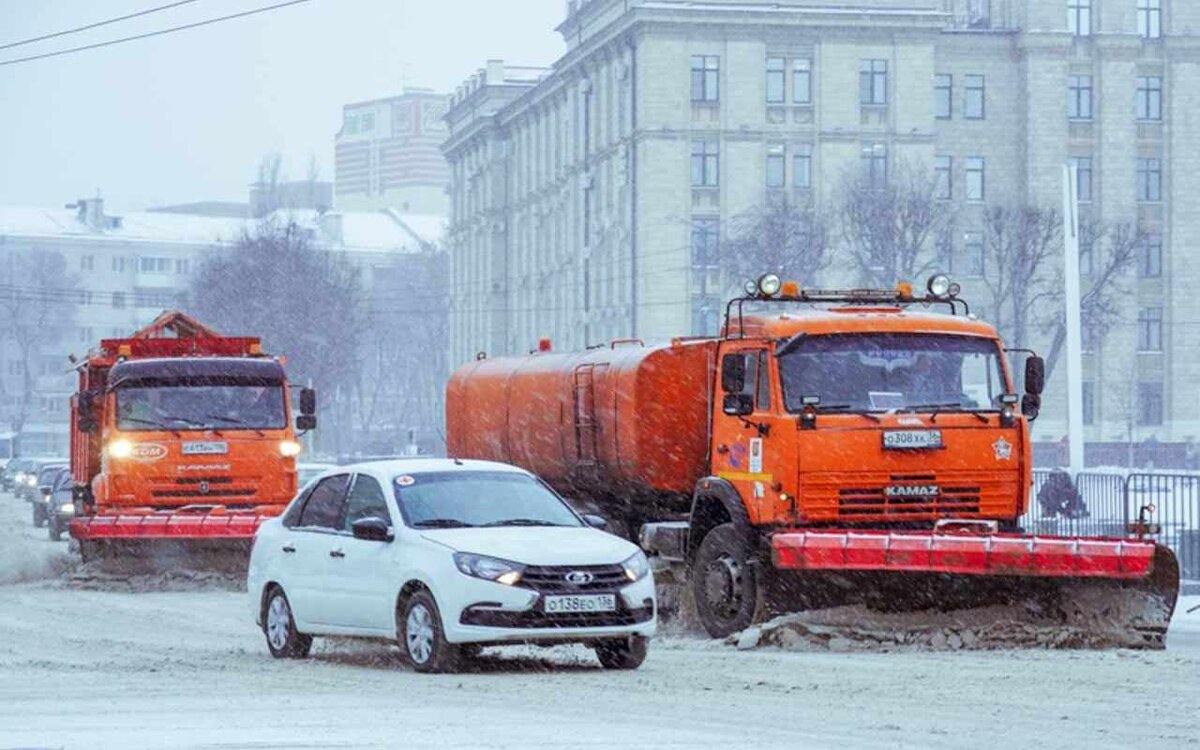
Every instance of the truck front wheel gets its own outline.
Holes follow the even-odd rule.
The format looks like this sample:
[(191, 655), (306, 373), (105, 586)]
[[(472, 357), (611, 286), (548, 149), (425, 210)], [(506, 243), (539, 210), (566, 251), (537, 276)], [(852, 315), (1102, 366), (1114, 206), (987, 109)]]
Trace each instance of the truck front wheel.
[(749, 542), (732, 523), (726, 523), (713, 529), (703, 538), (695, 555), (689, 576), (699, 619), (710, 636), (721, 639), (749, 626), (765, 608), (759, 570)]

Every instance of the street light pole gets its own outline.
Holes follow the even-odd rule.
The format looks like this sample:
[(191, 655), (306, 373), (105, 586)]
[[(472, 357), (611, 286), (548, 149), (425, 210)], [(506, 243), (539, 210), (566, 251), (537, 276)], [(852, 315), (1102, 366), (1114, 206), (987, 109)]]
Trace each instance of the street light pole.
[(1066, 164), (1063, 168), (1064, 183), (1063, 198), (1064, 247), (1066, 339), (1066, 360), (1068, 380), (1068, 422), (1069, 468), (1072, 478), (1077, 480), (1079, 473), (1084, 469), (1084, 430), (1083, 426), (1081, 304), (1079, 257), (1080, 241), (1079, 230), (1077, 170), (1072, 164)]

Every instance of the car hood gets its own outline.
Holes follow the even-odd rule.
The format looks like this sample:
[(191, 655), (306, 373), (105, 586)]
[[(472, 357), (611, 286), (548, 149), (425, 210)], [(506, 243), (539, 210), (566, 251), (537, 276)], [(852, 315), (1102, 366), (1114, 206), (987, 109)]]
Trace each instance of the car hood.
[(639, 549), (631, 542), (599, 530), (585, 527), (499, 527), (495, 528), (476, 528), (425, 530), (421, 532), (423, 537), (458, 551), (487, 555), (529, 565), (599, 565), (621, 563)]

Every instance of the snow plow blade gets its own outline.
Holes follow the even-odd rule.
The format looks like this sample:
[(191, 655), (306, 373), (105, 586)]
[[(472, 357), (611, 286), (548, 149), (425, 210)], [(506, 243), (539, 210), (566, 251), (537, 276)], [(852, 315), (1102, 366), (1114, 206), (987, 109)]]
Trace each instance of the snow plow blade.
[(70, 536), (79, 542), (81, 555), (85, 563), (97, 561), (105, 565), (130, 563), (129, 568), (143, 568), (148, 566), (137, 564), (148, 562), (151, 569), (179, 567), (205, 569), (236, 573), (246, 569), (254, 536), (258, 526), (273, 516), (259, 514), (211, 512), (198, 513), (181, 510), (139, 514), (101, 515), (73, 519), (70, 524)]
[(956, 609), (1005, 604), (1040, 625), (1061, 626), (1067, 635), (1063, 640), (1081, 647), (1113, 646), (1162, 649), (1180, 586), (1179, 565), (1172, 549), (1147, 540), (906, 531), (821, 531), (799, 530), (778, 532), (771, 537), (771, 555), (777, 570), (800, 572), (799, 581), (787, 581), (783, 587), (799, 591), (808, 604), (858, 602), (889, 610)]

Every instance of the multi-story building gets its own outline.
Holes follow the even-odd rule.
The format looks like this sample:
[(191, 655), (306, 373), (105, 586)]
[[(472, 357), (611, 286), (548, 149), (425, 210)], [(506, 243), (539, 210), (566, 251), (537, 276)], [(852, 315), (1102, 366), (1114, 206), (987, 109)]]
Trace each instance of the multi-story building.
[[(1061, 207), (1063, 164), (1079, 167), (1083, 215), (1113, 226), (1129, 223), (1145, 234), (1134, 268), (1121, 275), (1118, 323), (1091, 343), (1085, 361), (1085, 415), (1089, 442), (1114, 445), (1152, 440), (1182, 448), (1200, 433), (1200, 401), (1191, 385), (1200, 375), (1200, 357), (1188, 343), (1200, 318), (1199, 271), (1186, 262), (1186, 239), (1200, 230), (1200, 218), (1184, 201), (1198, 194), (1200, 126), (1200, 3), (1183, 0), (805, 0), (570, 0), (560, 27), (567, 52), (549, 69), (517, 69), (492, 60), (451, 96), (445, 150), (451, 168), (452, 362), (466, 361), (477, 352), (523, 352), (545, 335), (559, 348), (576, 348), (618, 337), (655, 338), (712, 331), (728, 281), (712, 277), (724, 226), (781, 194), (831, 210), (848, 173), (885, 177), (904, 168), (929, 169), (954, 216), (948, 245), (933, 251), (976, 295), (984, 290), (984, 215), (990, 205)], [(1058, 441), (1066, 431), (1064, 377), (1057, 377), (1035, 431), (1042, 442)], [(1095, 273), (1084, 256), (1084, 284)]]
[(409, 88), (398, 96), (348, 104), (343, 107), (343, 124), (335, 138), (335, 206), (347, 210), (371, 210), (391, 208), (405, 212), (445, 215), (447, 202), (446, 189), (449, 179), (448, 167), (439, 147), (447, 134), (445, 122), (446, 96), (425, 89)]
[[(126, 336), (167, 309), (186, 306), (193, 274), (207, 253), (232, 247), (255, 220), (202, 215), (189, 214), (180, 206), (172, 212), (132, 212), (117, 216), (106, 213), (103, 199), (83, 199), (67, 209), (0, 207), (0, 432), (16, 431), (22, 454), (66, 453), (69, 421), (68, 400), (76, 385), (68, 355), (82, 356), (102, 338)], [(411, 326), (415, 305), (420, 304), (421, 326), (434, 329), (446, 313), (428, 299), (414, 296), (444, 284), (443, 262), (435, 250), (443, 225), (439, 216), (405, 215), (395, 211), (317, 213), (314, 209), (283, 212), (307, 230), (316, 248), (344, 256), (360, 270), (364, 291), (363, 306), (377, 335), (364, 342), (364, 362), (377, 368), (416, 357), (433, 372), (444, 372), (444, 358), (415, 348), (429, 348), (425, 342), (411, 344), (393, 332)], [(371, 389), (368, 416), (363, 394), (341, 394), (341, 414), (332, 414), (321, 434), (344, 433), (326, 442), (331, 450), (353, 451), (360, 443), (400, 447), (411, 429), (431, 447), (436, 443), (440, 383), (419, 394), (398, 374), (386, 370), (389, 387)], [(24, 350), (21, 341), (34, 342)]]

